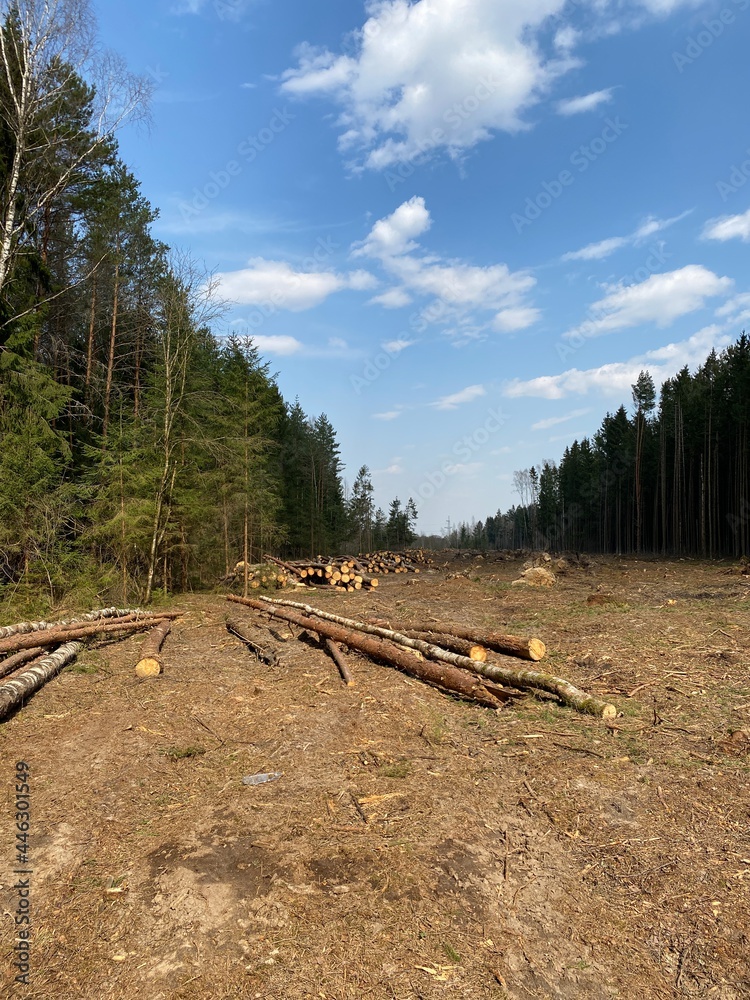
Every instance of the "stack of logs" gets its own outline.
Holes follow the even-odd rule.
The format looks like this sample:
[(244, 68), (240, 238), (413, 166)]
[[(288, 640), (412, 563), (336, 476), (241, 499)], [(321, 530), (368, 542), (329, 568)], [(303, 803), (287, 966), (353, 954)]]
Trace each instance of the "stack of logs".
[[(579, 689), (563, 678), (536, 669), (536, 662), (545, 655), (546, 649), (539, 639), (518, 637), (480, 628), (444, 623), (409, 623), (395, 630), (383, 623), (356, 621), (307, 605), (287, 600), (267, 598), (255, 599), (228, 596), (229, 600), (290, 623), (320, 637), (331, 655), (335, 648), (342, 677), (350, 684), (352, 678), (340, 668), (338, 643), (403, 671), (443, 690), (490, 708), (499, 708), (520, 691), (536, 690), (551, 693), (564, 703), (580, 711), (611, 720), (617, 714), (615, 707)], [(247, 642), (241, 622), (228, 622), (228, 628)], [(518, 661), (532, 661), (533, 669)], [(494, 655), (491, 661), (488, 654), (491, 649)]]
[(0, 683), (0, 718), (4, 718), (75, 659), (89, 639), (100, 636), (120, 638), (138, 631), (148, 630), (149, 634), (144, 642), (136, 669), (138, 677), (153, 676), (161, 671), (160, 649), (174, 619), (180, 617), (179, 613), (146, 613), (136, 609), (118, 609), (113, 607), (93, 611), (76, 618), (51, 623), (44, 621), (18, 623), (0, 628), (0, 678), (11, 678)]
[(331, 587), (350, 592), (362, 590), (372, 590), (378, 586), (378, 579), (368, 574), (367, 570), (356, 557), (344, 556), (325, 559), (319, 556), (316, 560), (281, 561), (267, 554), (264, 559), (285, 571), (292, 580), (308, 586), (320, 586)]
[(421, 550), (411, 550), (406, 552), (382, 551), (365, 554), (358, 557), (360, 564), (369, 572), (384, 575), (391, 573), (420, 573), (420, 566), (432, 566), (432, 560)]

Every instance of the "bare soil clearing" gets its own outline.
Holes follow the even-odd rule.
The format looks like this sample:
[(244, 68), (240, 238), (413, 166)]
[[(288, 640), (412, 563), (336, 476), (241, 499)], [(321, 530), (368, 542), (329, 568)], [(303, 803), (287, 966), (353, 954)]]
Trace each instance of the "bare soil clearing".
[[(543, 667), (616, 704), (621, 714), (610, 727), (540, 696), (515, 700), (499, 713), (464, 703), (357, 655), (347, 655), (355, 686), (343, 684), (334, 663), (315, 639), (293, 639), (286, 625), (260, 626), (261, 618), (215, 596), (189, 598), (163, 649), (164, 674), (144, 681), (133, 675), (142, 635), (90, 649), (0, 728), (3, 793), (0, 829), (2, 995), (47, 998), (327, 1000), (469, 998), (750, 998), (750, 582), (727, 563), (597, 560), (587, 568), (573, 567), (550, 588), (511, 587), (521, 563), (471, 562), (466, 575), (388, 576), (374, 592), (304, 594), (309, 603), (353, 617), (370, 615), (393, 625), (415, 619), (469, 623), (540, 638), (548, 645)], [(13, 985), (13, 772), (17, 759), (30, 763), (32, 793), (32, 985)], [(276, 646), (278, 663), (264, 665), (224, 626), (227, 618), (241, 619)], [(282, 771), (275, 782), (246, 786), (243, 776)]]

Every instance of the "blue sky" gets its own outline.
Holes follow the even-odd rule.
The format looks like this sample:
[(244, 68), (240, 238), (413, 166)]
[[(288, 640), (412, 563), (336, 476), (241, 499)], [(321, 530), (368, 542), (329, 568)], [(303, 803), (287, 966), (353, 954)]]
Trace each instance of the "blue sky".
[(513, 471), (559, 457), (567, 444), (596, 430), (607, 410), (630, 404), (630, 386), (645, 367), (660, 381), (735, 339), (750, 318), (750, 136), (749, 93), (750, 0), (417, 0), (326, 0), (135, 0), (119, 5), (96, 3), (102, 43), (124, 55), (131, 70), (150, 76), (155, 88), (151, 131), (128, 128), (120, 136), (122, 154), (160, 214), (155, 234), (206, 263), (230, 307), (215, 333), (252, 333), (289, 401), (297, 397), (308, 414), (327, 413), (337, 430), (350, 486), (361, 463), (371, 467), (378, 504), (415, 497), (422, 531), (439, 532), (447, 522), (481, 517), (514, 504)]

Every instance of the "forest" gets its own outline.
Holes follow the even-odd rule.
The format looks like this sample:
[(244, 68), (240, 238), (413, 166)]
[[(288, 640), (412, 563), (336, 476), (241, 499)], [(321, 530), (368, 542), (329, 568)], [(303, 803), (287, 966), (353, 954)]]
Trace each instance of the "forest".
[(652, 376), (643, 370), (632, 388), (632, 409), (630, 417), (624, 405), (613, 414), (608, 412), (592, 439), (585, 437), (566, 448), (559, 463), (548, 460), (514, 474), (514, 486), (521, 503), (478, 522), (458, 524), (447, 541), (454, 546), (493, 549), (535, 548), (621, 554), (643, 554), (710, 558), (747, 556), (750, 542), (750, 471), (748, 467), (750, 412), (750, 341), (743, 331), (738, 340), (718, 354), (714, 350), (693, 375), (686, 366), (662, 384), (658, 397)]
[(354, 547), (403, 546), (413, 539), (417, 508), (394, 499), (388, 511), (375, 510), (369, 469), (361, 467), (348, 497), (335, 430), (325, 414), (307, 416), (299, 401), (285, 402), (271, 370), (249, 338), (214, 333), (223, 312), (210, 276), (184, 253), (171, 250), (151, 233), (158, 212), (143, 195), (138, 180), (118, 154), (117, 130), (148, 118), (149, 82), (130, 73), (115, 56), (98, 53), (94, 25), (85, 19), (85, 5), (23, 5), (7, 16), (0, 33), (0, 483), (0, 597), (44, 594), (50, 603), (75, 587), (122, 601), (150, 601), (155, 594), (212, 584), (242, 557), (254, 562), (269, 548), (291, 557)]

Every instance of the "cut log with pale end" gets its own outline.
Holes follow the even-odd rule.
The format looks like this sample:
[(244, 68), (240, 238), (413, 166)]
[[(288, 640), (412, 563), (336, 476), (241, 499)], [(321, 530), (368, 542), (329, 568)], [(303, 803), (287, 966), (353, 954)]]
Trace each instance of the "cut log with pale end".
[(327, 638), (325, 640), (325, 647), (336, 664), (342, 679), (349, 688), (355, 685), (343, 654), (340, 648), (334, 640)]
[[(563, 678), (533, 670), (528, 670), (515, 665), (509, 666), (494, 663), (475, 661), (422, 640), (412, 639), (401, 633), (342, 617), (299, 603), (278, 599), (264, 598), (260, 605), (300, 608), (307, 614), (373, 635), (380, 636), (394, 643), (418, 650), (426, 656), (473, 672), (496, 682), (525, 690), (534, 688), (554, 694), (564, 703), (583, 713), (594, 715), (604, 719), (612, 719), (618, 714), (615, 706), (580, 690)], [(231, 597), (227, 598), (243, 603), (242, 599)]]
[(400, 626), (412, 632), (447, 634), (473, 642), (505, 655), (533, 661), (540, 661), (546, 653), (546, 645), (538, 638), (527, 638), (505, 634), (475, 626), (464, 626), (441, 622), (432, 624), (427, 630), (422, 624), (412, 624)]
[(270, 646), (263, 645), (249, 635), (249, 631), (246, 624), (235, 619), (226, 621), (227, 630), (241, 640), (256, 656), (260, 660), (268, 665), (273, 666), (278, 665), (278, 657), (275, 650)]
[(488, 657), (487, 649), (483, 646), (466, 639), (443, 633), (414, 630), (405, 631), (402, 633), (410, 638), (423, 640), (468, 657), (473, 660), (484, 663)]
[(64, 666), (73, 661), (84, 646), (79, 642), (66, 642), (53, 653), (44, 657), (33, 666), (21, 672), (18, 676), (0, 686), (0, 719), (4, 718), (58, 673)]
[(501, 702), (488, 692), (479, 678), (455, 667), (417, 659), (412, 652), (402, 648), (387, 640), (357, 631), (284, 607), (280, 607), (262, 600), (240, 598), (230, 594), (227, 599), (293, 623), (307, 630), (340, 643), (399, 669), (432, 685), (487, 707), (498, 708)]
[(145, 678), (157, 676), (162, 673), (164, 665), (160, 652), (164, 642), (171, 629), (171, 621), (165, 620), (150, 630), (142, 645), (139, 659), (135, 667), (135, 673), (140, 678)]
[(7, 676), (15, 671), (28, 662), (35, 659), (45, 652), (45, 647), (40, 646), (21, 651), (13, 655), (8, 657), (0, 662), (0, 678)]

